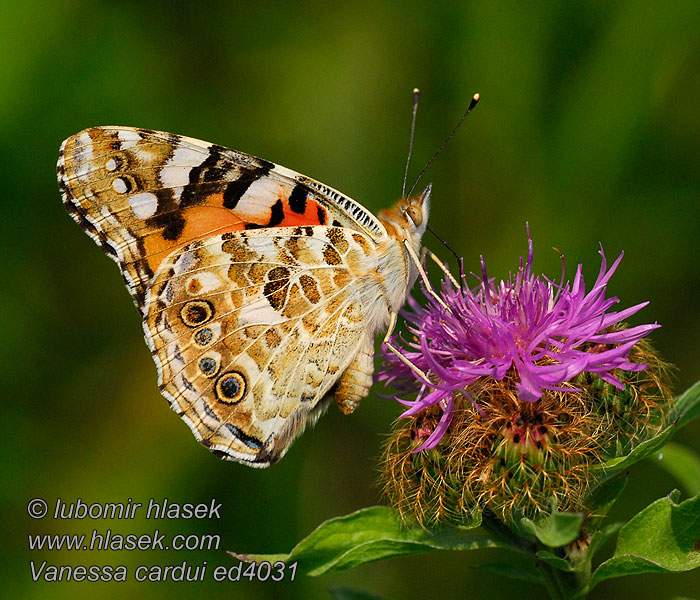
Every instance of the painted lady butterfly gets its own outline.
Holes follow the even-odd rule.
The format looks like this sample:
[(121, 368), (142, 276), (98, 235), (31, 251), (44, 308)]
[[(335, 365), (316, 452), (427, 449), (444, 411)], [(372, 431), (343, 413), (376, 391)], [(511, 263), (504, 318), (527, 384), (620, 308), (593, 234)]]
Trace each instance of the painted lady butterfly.
[(376, 217), (358, 203), (321, 183), (263, 159), (187, 137), (131, 127), (95, 127), (76, 134), (62, 143), (57, 167), (59, 184), (68, 213), (118, 265), (142, 318), (145, 336), (157, 366), (159, 388), (199, 441), (218, 456), (260, 468), (278, 461), (309, 422), (314, 422), (327, 405), (331, 390), (342, 412), (352, 413), (372, 385), (374, 333), (393, 327), (397, 313), (417, 275), (417, 255), (427, 222), (430, 187), (415, 198), (403, 198)]

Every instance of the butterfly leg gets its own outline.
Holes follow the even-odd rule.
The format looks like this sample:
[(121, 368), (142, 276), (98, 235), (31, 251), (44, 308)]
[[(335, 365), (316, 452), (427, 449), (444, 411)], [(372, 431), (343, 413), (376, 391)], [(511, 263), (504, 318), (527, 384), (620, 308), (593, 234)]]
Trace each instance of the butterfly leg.
[(383, 345), (414, 372), (419, 380), (423, 383), (433, 388), (433, 386), (425, 373), (401, 353), (389, 340), (395, 328), (397, 320), (397, 313), (391, 313), (390, 318), (390, 323), (387, 332), (383, 341)]
[(429, 280), (426, 272), (421, 263), (420, 259), (411, 245), (405, 241), (403, 246), (414, 263), (423, 282), (426, 292), (447, 311), (451, 312), (449, 308), (446, 304), (433, 288)]
[(452, 275), (447, 267), (433, 252), (426, 248), (423, 248), (423, 253), (428, 256), (432, 259), (448, 278), (455, 287), (456, 289), (460, 289), (461, 287), (456, 278)]
[(358, 352), (335, 386), (334, 397), (341, 411), (345, 414), (351, 414), (359, 405), (360, 401), (368, 395), (372, 382), (372, 377), (374, 370), (374, 354), (373, 341), (369, 337), (365, 337)]
[[(426, 374), (418, 367), (402, 354), (389, 340), (389, 339), (395, 328), (397, 319), (397, 314), (393, 312), (390, 316), (390, 323), (383, 342), (384, 346), (398, 358), (402, 362), (411, 369), (419, 380), (424, 384), (432, 388), (433, 385)], [(449, 307), (445, 303), (432, 286), (420, 259), (413, 248), (409, 243), (404, 242), (404, 246), (409, 256), (414, 263), (422, 280), (427, 293), (431, 295), (445, 310), (450, 311)], [(444, 264), (433, 253), (428, 250), (424, 250), (450, 279), (456, 287), (459, 287), (455, 279), (449, 272)]]

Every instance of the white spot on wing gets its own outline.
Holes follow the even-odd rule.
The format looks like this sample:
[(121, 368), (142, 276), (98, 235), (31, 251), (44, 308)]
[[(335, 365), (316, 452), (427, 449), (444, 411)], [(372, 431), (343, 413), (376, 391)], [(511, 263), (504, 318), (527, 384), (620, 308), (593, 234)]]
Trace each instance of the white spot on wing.
[(266, 298), (262, 298), (242, 307), (238, 313), (238, 326), (242, 327), (250, 325), (271, 324), (277, 324), (286, 320), (286, 317), (271, 306)]
[(179, 275), (187, 271), (195, 263), (196, 259), (195, 255), (192, 251), (188, 251), (182, 253), (172, 265), (175, 275)]
[(111, 158), (106, 162), (105, 167), (105, 169), (109, 171), (114, 171), (117, 167), (117, 165), (116, 161), (112, 158)]
[(92, 140), (88, 132), (85, 131), (79, 135), (76, 140), (76, 154), (87, 154), (86, 158), (92, 158)]
[(266, 212), (277, 200), (281, 196), (288, 196), (291, 192), (290, 187), (274, 180), (270, 178), (263, 177), (252, 183), (243, 195), (236, 206), (236, 213), (245, 220), (259, 221), (261, 213), (266, 215)]
[(81, 162), (76, 170), (75, 175), (79, 180), (84, 181), (88, 179), (87, 175), (88, 175), (90, 166), (88, 162)]
[(117, 136), (120, 141), (137, 141), (141, 139), (140, 135), (137, 131), (130, 129), (121, 129), (117, 131)]
[(118, 130), (117, 136), (121, 143), (121, 149), (128, 149), (133, 147), (142, 139), (140, 135), (137, 131), (131, 130)]
[(124, 193), (128, 190), (126, 184), (123, 179), (119, 178), (117, 178), (113, 181), (112, 186), (115, 191), (119, 193)]
[(211, 330), (212, 334), (212, 339), (210, 343), (217, 341), (221, 335), (222, 330), (220, 322), (211, 322), (206, 326)]
[(280, 175), (294, 181), (299, 174), (296, 172), (280, 165), (275, 164), (275, 172)]
[(167, 350), (167, 359), (168, 363), (173, 363), (171, 362), (176, 361), (182, 365), (186, 365), (186, 363), (180, 352), (179, 344), (175, 340), (168, 345)]
[[(185, 186), (189, 183), (189, 175), (192, 168), (199, 166), (206, 160), (201, 151), (195, 151), (190, 148), (184, 147), (178, 147), (174, 152), (172, 157), (166, 162), (160, 173), (160, 178), (164, 187), (171, 188), (181, 188)], [(176, 190), (176, 197), (182, 191)]]
[(130, 206), (133, 212), (138, 218), (143, 219), (149, 218), (155, 214), (157, 210), (158, 202), (157, 198), (153, 193), (147, 192), (142, 192), (130, 196), (128, 200)]

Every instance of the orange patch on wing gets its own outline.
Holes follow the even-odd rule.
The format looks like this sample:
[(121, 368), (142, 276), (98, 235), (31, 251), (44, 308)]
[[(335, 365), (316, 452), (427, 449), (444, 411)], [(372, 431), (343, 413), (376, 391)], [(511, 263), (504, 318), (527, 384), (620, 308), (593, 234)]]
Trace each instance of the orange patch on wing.
[(230, 210), (217, 206), (194, 206), (184, 210), (181, 214), (185, 221), (185, 225), (177, 240), (165, 240), (160, 232), (148, 235), (144, 239), (145, 257), (151, 270), (154, 274), (164, 259), (174, 251), (195, 240), (214, 235), (218, 235), (229, 232), (242, 230), (246, 227), (244, 222)]
[[(282, 198), (284, 210), (284, 218), (278, 226), (282, 227), (305, 226), (311, 226), (315, 225), (326, 224), (327, 220), (327, 211), (319, 204), (311, 199), (307, 198), (305, 206), (305, 210), (303, 214), (297, 213), (290, 208), (287, 198)], [(320, 215), (323, 214), (323, 222), (321, 222)]]
[[(194, 206), (184, 209), (181, 214), (185, 221), (185, 226), (176, 240), (164, 239), (161, 232), (144, 236), (145, 258), (151, 271), (155, 273), (164, 259), (174, 251), (195, 240), (214, 235), (235, 231), (244, 230), (246, 223), (255, 223), (263, 226), (270, 222), (271, 214), (261, 215), (260, 220), (243, 219), (232, 210), (223, 207), (223, 192), (207, 196), (204, 206)], [(325, 224), (328, 217), (326, 209), (316, 202), (307, 198), (304, 214), (300, 214), (291, 210), (288, 203), (288, 197), (278, 196), (283, 205), (283, 219), (275, 227), (292, 227)]]

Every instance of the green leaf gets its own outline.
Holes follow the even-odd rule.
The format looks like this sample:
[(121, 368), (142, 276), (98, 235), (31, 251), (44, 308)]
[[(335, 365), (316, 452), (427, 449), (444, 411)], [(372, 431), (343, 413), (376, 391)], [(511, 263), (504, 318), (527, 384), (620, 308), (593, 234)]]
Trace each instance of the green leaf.
[(651, 455), (660, 449), (675, 432), (677, 429), (673, 426), (669, 426), (654, 437), (647, 440), (641, 443), (637, 446), (627, 455), (611, 459), (594, 467), (597, 469), (609, 472), (627, 469), (637, 462)]
[(334, 600), (385, 600), (381, 596), (362, 590), (358, 590), (345, 587), (332, 587), (329, 591), (333, 599)]
[(357, 511), (348, 515), (331, 519), (321, 524), (308, 536), (297, 544), (289, 554), (253, 555), (230, 553), (243, 561), (298, 562), (298, 570), (313, 576), (334, 572), (379, 560), (397, 556), (420, 553), (432, 550), (468, 550), (482, 548), (507, 547), (505, 543), (497, 540), (486, 534), (467, 534), (463, 528), (450, 527), (435, 531), (427, 531), (417, 527), (406, 527), (393, 509), (383, 506), (374, 506)]
[(599, 470), (609, 471), (625, 469), (658, 451), (677, 430), (685, 425), (700, 414), (700, 380), (682, 394), (674, 399), (672, 406), (668, 414), (667, 421), (669, 425), (655, 436), (635, 447), (628, 455), (611, 459), (597, 466)]
[(700, 415), (700, 380), (675, 399), (668, 415), (668, 421), (675, 424), (677, 428), (681, 428)]
[(687, 492), (691, 495), (696, 495), (700, 493), (700, 458), (697, 453), (689, 448), (673, 443), (668, 443), (662, 448), (657, 456), (649, 458), (667, 471), (681, 483)]
[(588, 507), (591, 513), (586, 522), (585, 528), (590, 537), (587, 553), (577, 560), (575, 570), (590, 576), (592, 562), (596, 553), (611, 536), (617, 534), (623, 524), (618, 522), (603, 526), (606, 516), (625, 488), (629, 477), (628, 472), (616, 472), (596, 484), (589, 492), (584, 502), (584, 506)]
[(475, 569), (484, 570), (495, 574), (499, 576), (524, 581), (531, 583), (542, 584), (542, 578), (534, 566), (525, 564), (519, 565), (512, 562), (487, 562), (474, 567)]
[(556, 508), (554, 502), (551, 513), (535, 522), (527, 518), (523, 518), (521, 522), (525, 530), (534, 535), (541, 542), (547, 546), (555, 548), (566, 545), (576, 539), (579, 535), (584, 516), (582, 513), (577, 513), (559, 512)]
[(594, 573), (590, 587), (592, 588), (605, 579), (644, 572), (670, 572), (690, 570), (700, 566), (700, 495), (677, 504), (680, 493), (676, 491), (652, 503), (631, 519), (620, 531), (613, 557), (602, 563)]
[(570, 572), (574, 570), (570, 564), (566, 559), (557, 556), (549, 550), (541, 550), (536, 553), (537, 558), (549, 565), (563, 571)]

